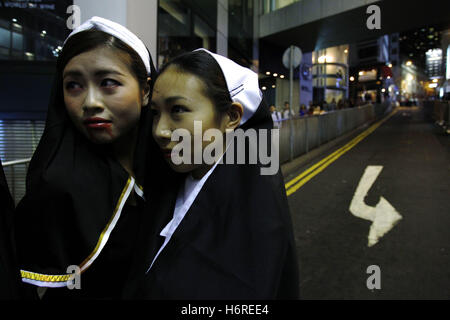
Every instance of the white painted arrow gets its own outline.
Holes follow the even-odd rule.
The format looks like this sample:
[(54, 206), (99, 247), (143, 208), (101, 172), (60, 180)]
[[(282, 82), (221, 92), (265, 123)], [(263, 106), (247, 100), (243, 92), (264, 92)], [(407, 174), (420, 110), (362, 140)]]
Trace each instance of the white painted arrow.
[(349, 208), (350, 211), (354, 216), (368, 220), (373, 222), (370, 228), (368, 239), (368, 246), (370, 247), (376, 244), (382, 236), (383, 236), (388, 232), (403, 218), (388, 201), (384, 197), (380, 197), (378, 204), (374, 207), (369, 206), (364, 203), (364, 199), (373, 184), (382, 170), (384, 166), (368, 166), (365, 171), (359, 183)]

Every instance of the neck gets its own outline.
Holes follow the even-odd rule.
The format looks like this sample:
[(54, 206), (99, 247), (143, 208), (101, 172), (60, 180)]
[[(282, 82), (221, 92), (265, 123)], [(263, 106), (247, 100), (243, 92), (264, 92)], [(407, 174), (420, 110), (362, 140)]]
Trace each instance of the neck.
[(119, 138), (112, 144), (114, 154), (116, 158), (122, 166), (130, 175), (134, 176), (133, 163), (134, 165), (134, 153), (136, 146), (137, 142), (138, 130), (138, 126), (136, 128), (130, 131), (130, 132)]
[[(217, 161), (219, 161), (222, 156), (226, 153), (227, 149), (230, 144), (226, 145), (227, 138), (224, 138), (224, 141), (222, 147), (222, 152), (218, 154), (215, 155), (215, 159), (214, 164), (210, 165), (206, 165), (206, 164), (198, 168), (193, 170), (191, 174), (194, 179), (201, 179), (214, 165)], [(226, 137), (226, 134), (223, 136)]]

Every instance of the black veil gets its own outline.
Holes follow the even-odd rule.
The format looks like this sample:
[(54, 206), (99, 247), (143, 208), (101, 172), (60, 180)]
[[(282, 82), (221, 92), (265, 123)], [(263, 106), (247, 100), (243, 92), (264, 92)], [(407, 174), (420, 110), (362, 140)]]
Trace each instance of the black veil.
[(2, 165), (0, 160), (0, 300), (7, 299), (15, 299), (19, 298), (19, 274), (16, 265), (13, 243), (12, 224), (14, 205), (13, 200), (10, 194), (4, 173)]
[[(173, 174), (163, 183), (157, 183), (161, 190), (156, 190), (159, 201), (150, 205), (151, 211), (147, 218), (153, 221), (144, 225), (140, 233), (140, 240), (143, 244), (135, 258), (133, 278), (129, 283), (125, 298), (168, 299), (297, 299), (299, 285), (296, 249), (288, 203), (281, 172), (271, 175), (259, 175), (262, 164), (218, 164), (194, 201), (191, 207), (148, 273), (146, 273), (164, 239), (158, 234), (171, 219), (174, 211), (178, 187), (184, 180), (185, 175)], [(254, 114), (240, 128), (245, 131), (251, 129), (267, 129), (270, 142), (273, 123), (268, 107), (263, 99)], [(247, 156), (253, 146), (247, 144), (246, 148)], [(149, 226), (153, 229), (150, 233)]]
[[(151, 115), (147, 106), (142, 106), (137, 144), (134, 159), (134, 167), (135, 177), (131, 177), (113, 156), (111, 151), (108, 147), (91, 144), (73, 125), (64, 106), (61, 74), (57, 73), (52, 92), (44, 132), (30, 163), (26, 184), (26, 194), (16, 208), (14, 223), (19, 265), (23, 281), (41, 286), (54, 287), (64, 287), (68, 278), (67, 267), (72, 265), (79, 266), (82, 272), (92, 264), (100, 253), (108, 238), (108, 234), (114, 227), (128, 194), (142, 185), (146, 174), (145, 165), (153, 151), (143, 147), (151, 136)], [(152, 78), (157, 74), (152, 61), (150, 61)], [(150, 85), (150, 91), (153, 85), (152, 79)], [(132, 187), (135, 178), (136, 185)]]

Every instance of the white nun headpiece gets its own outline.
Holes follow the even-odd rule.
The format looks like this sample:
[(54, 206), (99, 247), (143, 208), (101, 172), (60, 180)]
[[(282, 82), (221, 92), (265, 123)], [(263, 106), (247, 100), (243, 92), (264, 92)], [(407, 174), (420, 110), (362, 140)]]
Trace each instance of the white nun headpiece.
[(227, 58), (209, 51), (203, 48), (201, 48), (194, 51), (203, 50), (213, 56), (219, 65), (224, 75), (232, 101), (240, 103), (244, 109), (244, 113), (240, 125), (244, 124), (247, 120), (251, 118), (258, 108), (262, 100), (262, 94), (259, 88), (258, 75), (250, 69), (243, 67), (231, 60)]
[(114, 36), (121, 40), (135, 50), (141, 58), (146, 68), (148, 75), (152, 74), (151, 73), (150, 62), (150, 56), (148, 51), (144, 43), (133, 33), (125, 27), (117, 23), (101, 17), (94, 16), (76, 28), (71, 32), (67, 38), (64, 43), (72, 36), (80, 32), (90, 29), (96, 29), (104, 32)]

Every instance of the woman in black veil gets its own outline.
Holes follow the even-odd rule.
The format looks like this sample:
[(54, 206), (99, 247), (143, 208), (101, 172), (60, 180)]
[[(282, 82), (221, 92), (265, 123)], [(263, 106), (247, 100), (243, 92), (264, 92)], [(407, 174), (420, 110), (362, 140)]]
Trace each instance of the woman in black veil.
[[(128, 283), (126, 298), (172, 299), (297, 299), (299, 286), (297, 257), (291, 220), (283, 180), (275, 162), (276, 170), (271, 170), (260, 161), (254, 164), (250, 161), (252, 153), (259, 150), (267, 142), (270, 150), (273, 123), (259, 87), (257, 74), (226, 58), (203, 49), (199, 49), (176, 58), (162, 68), (156, 80), (150, 103), (153, 115), (153, 135), (160, 148), (159, 157), (164, 158), (174, 174), (163, 181), (152, 180), (158, 187), (154, 191), (160, 201), (150, 203), (151, 221), (142, 224), (139, 242), (143, 244), (136, 253), (133, 273), (134, 279)], [(196, 157), (194, 144), (188, 152), (178, 150), (174, 135), (182, 134), (179, 128), (195, 140), (195, 134), (204, 134), (210, 129), (216, 130), (218, 139), (238, 130), (246, 134), (256, 133), (258, 141), (246, 144), (244, 150), (228, 141), (223, 146), (224, 155), (218, 148), (213, 163), (202, 158), (200, 162), (188, 161)], [(200, 150), (205, 150), (211, 143), (203, 140)], [(243, 155), (246, 161), (242, 164), (236, 163)], [(177, 156), (186, 157), (181, 163), (176, 160)], [(202, 125), (200, 131), (196, 130), (196, 121)], [(275, 148), (269, 151), (275, 156), (279, 150)], [(157, 232), (148, 232), (156, 227)], [(278, 163), (276, 155), (273, 160)]]
[(130, 258), (136, 246), (136, 231), (141, 222), (145, 199), (142, 186), (145, 173), (144, 167), (151, 149), (140, 147), (146, 145), (151, 133), (147, 104), (151, 94), (152, 78), (156, 73), (148, 50), (140, 39), (123, 26), (103, 18), (93, 17), (72, 32), (66, 40), (57, 62), (57, 69), (52, 99), (49, 106), (44, 133), (31, 161), (27, 175), (26, 194), (17, 207), (15, 217), (15, 234), (21, 278), (24, 283), (40, 287), (55, 288), (46, 291), (44, 298), (75, 298), (98, 299), (119, 298), (130, 268)]

